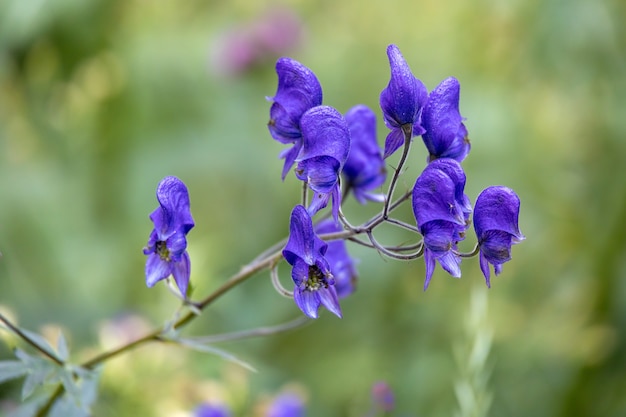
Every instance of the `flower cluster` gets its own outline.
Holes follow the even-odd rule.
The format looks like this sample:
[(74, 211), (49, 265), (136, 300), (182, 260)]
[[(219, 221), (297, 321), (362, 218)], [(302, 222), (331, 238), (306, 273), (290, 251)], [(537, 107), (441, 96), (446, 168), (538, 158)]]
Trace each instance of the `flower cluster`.
[[(397, 46), (391, 44), (387, 49), (391, 77), (379, 97), (384, 124), (390, 129), (382, 149), (378, 146), (376, 113), (365, 105), (356, 105), (342, 114), (339, 110), (324, 104), (321, 84), (313, 71), (294, 59), (286, 57), (278, 59), (276, 66), (278, 81), (276, 93), (267, 99), (272, 102), (268, 127), (272, 139), (290, 146), (279, 154), (284, 161), (281, 177), (284, 181), (291, 170), (304, 185), (301, 202), (293, 207), (289, 224), (289, 236), (281, 254), (290, 267), (294, 290), (283, 289), (274, 261), (271, 265), (272, 281), (281, 294), (291, 297), (306, 316), (317, 319), (321, 305), (338, 317), (342, 316), (339, 300), (353, 293), (356, 287), (357, 273), (354, 261), (347, 252), (345, 240), (350, 239), (392, 258), (407, 260), (423, 257), (425, 265), (424, 290), (428, 287), (437, 265), (454, 277), (461, 277), (461, 259), (477, 255), (487, 286), (491, 285), (490, 264), (499, 275), (503, 264), (511, 259), (511, 246), (525, 239), (518, 227), (520, 200), (511, 189), (501, 186), (488, 187), (478, 196), (474, 209), (465, 193), (466, 176), (461, 164), (470, 152), (468, 133), (459, 109), (460, 85), (458, 79), (447, 77), (429, 93), (424, 84), (414, 75)], [(157, 187), (158, 208), (150, 215), (155, 227), (147, 245), (146, 280), (148, 287), (172, 275), (182, 295), (186, 297), (191, 265), (186, 250), (186, 235), (193, 226), (187, 190), (181, 180), (167, 176)], [(415, 136), (421, 136), (428, 152), (427, 163), (411, 189), (394, 201), (395, 188)], [(342, 210), (343, 201), (350, 193), (360, 204), (373, 203), (383, 204), (381, 213), (358, 227), (350, 225)], [(374, 237), (374, 229), (385, 222), (419, 234), (419, 243), (403, 246), (383, 246)], [(415, 225), (391, 217), (390, 213), (408, 199), (412, 203)], [(473, 220), (477, 243), (474, 251), (464, 254), (458, 248)], [(384, 194), (380, 189), (387, 181), (386, 159), (401, 147), (403, 151)], [(331, 211), (313, 220), (330, 203)]]
[[(384, 122), (389, 129), (382, 153), (376, 138), (376, 114), (364, 105), (354, 106), (343, 115), (337, 110), (322, 103), (322, 86), (313, 71), (291, 58), (280, 58), (277, 63), (278, 86), (270, 111), (269, 131), (275, 140), (293, 146), (279, 155), (285, 159), (282, 175), (283, 181), (295, 163), (295, 176), (314, 192), (309, 202), (305, 192), (301, 204), (294, 208), (291, 216), (289, 240), (283, 252), (285, 258), (292, 267), (292, 278), (295, 285), (293, 296), (298, 307), (308, 316), (315, 318), (320, 304), (341, 317), (338, 299), (353, 292), (356, 272), (343, 244), (325, 244), (318, 235), (343, 230), (336, 222), (340, 219), (343, 227), (354, 234), (366, 233), (372, 247), (387, 255), (401, 259), (411, 259), (423, 256), (426, 267), (424, 290), (428, 287), (437, 263), (453, 277), (461, 277), (461, 258), (480, 254), (480, 266), (489, 287), (489, 264), (493, 264), (496, 274), (500, 273), (502, 264), (510, 259), (510, 246), (524, 239), (518, 228), (519, 200), (513, 191), (504, 187), (488, 187), (477, 200), (474, 217), (478, 242), (476, 251), (469, 254), (459, 252), (458, 243), (464, 239), (471, 220), (472, 206), (464, 192), (466, 177), (461, 164), (471, 150), (468, 133), (459, 109), (460, 83), (453, 77), (446, 78), (429, 93), (423, 83), (415, 77), (397, 46), (391, 44), (387, 49), (391, 78), (380, 94), (380, 105)], [(423, 237), (415, 254), (405, 254), (406, 248), (391, 250), (378, 244), (372, 234), (373, 227), (383, 222), (390, 222), (411, 229), (410, 225), (389, 219), (394, 189), (414, 136), (421, 136), (428, 153), (427, 164), (410, 193), (417, 232)], [(362, 204), (371, 201), (383, 203), (383, 214), (362, 228), (354, 228), (345, 218), (341, 210), (342, 198), (350, 192)], [(404, 151), (386, 194), (374, 192), (386, 182), (385, 159), (402, 147)], [(335, 226), (313, 227), (312, 217), (331, 202)]]

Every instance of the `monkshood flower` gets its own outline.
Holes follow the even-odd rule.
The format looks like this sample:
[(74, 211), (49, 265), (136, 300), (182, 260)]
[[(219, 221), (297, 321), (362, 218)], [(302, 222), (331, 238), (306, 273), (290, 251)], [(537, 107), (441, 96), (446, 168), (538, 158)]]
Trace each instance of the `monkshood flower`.
[(304, 401), (300, 396), (294, 393), (286, 392), (276, 397), (270, 406), (265, 417), (304, 417), (305, 413)]
[(451, 275), (457, 278), (461, 276), (460, 264), (461, 259), (455, 252), (457, 248), (457, 243), (464, 238), (466, 226), (466, 216), (463, 206), (459, 200), (465, 201), (465, 198), (458, 198), (458, 190), (463, 188), (465, 176), (452, 178), (448, 173), (448, 169), (442, 169), (436, 164), (431, 163), (427, 165), (423, 172), (418, 178), (413, 189), (412, 200), (413, 211), (418, 228), (424, 239), (424, 257), (426, 272), (424, 290), (427, 289), (435, 267), (436, 261)]
[(455, 185), (455, 199), (461, 208), (467, 225), (469, 222), (469, 217), (472, 211), (472, 207), (469, 198), (464, 194), (464, 190), (466, 182), (466, 176), (459, 162), (450, 158), (441, 158), (430, 162), (430, 169), (437, 169), (443, 172), (450, 177)]
[(487, 286), (490, 287), (490, 264), (494, 265), (494, 269), (496, 276), (502, 271), (502, 264), (511, 259), (511, 246), (522, 241), (525, 237), (519, 230), (518, 223), (520, 204), (519, 198), (512, 189), (502, 186), (492, 186), (482, 191), (476, 201), (474, 212), (474, 227), (480, 250), (480, 267), (485, 277)]
[(282, 253), (285, 259), (292, 267), (292, 276), (295, 286), (293, 295), (296, 304), (308, 317), (317, 318), (319, 306), (323, 305), (334, 314), (341, 318), (341, 311), (335, 286), (335, 282), (325, 255), (328, 245), (314, 233), (311, 217), (303, 206), (297, 204), (292, 211), (290, 221), (290, 233), (288, 241)]
[[(334, 278), (335, 282), (334, 286), (339, 298), (344, 298), (351, 294), (355, 291), (358, 274), (353, 260), (348, 253), (346, 246), (345, 241), (340, 239), (327, 242), (328, 247), (325, 256), (329, 264), (331, 272)], [(331, 219), (326, 219), (317, 224), (314, 229), (316, 234), (332, 233), (344, 230), (339, 224)]]
[(429, 152), (428, 160), (431, 161), (440, 158), (451, 158), (460, 162), (468, 155), (470, 148), (467, 129), (463, 123), (464, 118), (460, 115), (459, 104), (460, 85), (457, 79), (453, 77), (449, 77), (440, 83), (428, 96), (428, 100), (423, 110), (421, 121), (423, 127), (426, 131), (422, 135), (424, 143)]
[(350, 151), (342, 172), (348, 186), (352, 190), (357, 201), (363, 205), (367, 200), (384, 202), (384, 195), (370, 192), (384, 184), (386, 176), (386, 170), (381, 151), (378, 145), (376, 137), (376, 114), (365, 105), (355, 105), (344, 115), (350, 131)]
[(230, 417), (231, 415), (230, 410), (225, 406), (221, 404), (203, 403), (194, 409), (193, 417)]
[(309, 68), (290, 58), (284, 57), (279, 59), (276, 64), (276, 70), (278, 77), (278, 84), (277, 91), (274, 97), (267, 99), (274, 102), (270, 109), (270, 119), (268, 126), (271, 136), (281, 143), (294, 145), (289, 149), (283, 151), (279, 156), (285, 159), (282, 175), (283, 181), (302, 149), (302, 135), (300, 125), (300, 120), (305, 111), (322, 104), (322, 91), (320, 83), (314, 73)]
[(405, 130), (414, 136), (421, 135), (424, 131), (420, 122), (421, 111), (428, 98), (427, 90), (423, 83), (414, 76), (397, 46), (392, 44), (388, 46), (387, 51), (391, 72), (391, 76), (388, 85), (380, 94), (380, 103), (386, 126), (391, 129), (385, 141), (384, 158), (388, 157), (405, 143)]
[(350, 148), (350, 133), (345, 119), (338, 111), (329, 106), (317, 106), (304, 113), (300, 121), (303, 145), (300, 154), (296, 160), (297, 164), (296, 175), (300, 180), (307, 182), (309, 186), (315, 193), (308, 209), (311, 216), (327, 205), (330, 198), (332, 198), (332, 211), (336, 221), (339, 207), (341, 203), (341, 193), (339, 181), (340, 174), (347, 159)]
[(190, 210), (190, 205), (187, 187), (179, 178), (169, 176), (160, 181), (155, 194), (160, 205), (151, 213), (150, 218), (154, 224), (154, 228), (149, 238), (148, 245), (142, 252), (148, 256), (145, 267), (146, 283), (148, 287), (152, 287), (159, 281), (172, 275), (181, 293), (186, 296), (190, 275), (190, 260), (186, 249), (187, 245), (186, 234), (195, 226)]

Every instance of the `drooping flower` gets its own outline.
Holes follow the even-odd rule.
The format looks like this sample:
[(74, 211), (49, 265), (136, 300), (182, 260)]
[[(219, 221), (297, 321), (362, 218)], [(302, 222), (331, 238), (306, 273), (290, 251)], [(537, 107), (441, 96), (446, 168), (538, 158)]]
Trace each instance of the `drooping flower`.
[(341, 202), (341, 193), (339, 181), (340, 174), (348, 156), (350, 148), (350, 133), (345, 119), (338, 111), (329, 106), (317, 106), (305, 112), (300, 121), (303, 143), (302, 150), (297, 160), (296, 176), (300, 179), (307, 182), (314, 194), (308, 210), (311, 215), (325, 207), (332, 197), (332, 205), (333, 215), (336, 220)]
[(296, 160), (302, 147), (302, 135), (300, 125), (300, 120), (305, 111), (322, 104), (322, 90), (318, 79), (312, 71), (297, 61), (287, 57), (279, 58), (276, 64), (276, 70), (278, 77), (278, 84), (277, 91), (274, 97), (267, 99), (274, 102), (270, 109), (270, 119), (268, 126), (271, 136), (281, 143), (294, 145), (289, 149), (283, 151), (279, 156), (285, 160), (282, 177), (284, 179)]
[(292, 278), (295, 285), (294, 292), (294, 300), (297, 306), (308, 316), (317, 319), (319, 306), (323, 305), (334, 314), (341, 318), (341, 311), (333, 277), (328, 261), (325, 257), (328, 245), (315, 234), (310, 215), (303, 206), (297, 204), (292, 211), (290, 221), (290, 233), (288, 241), (283, 251), (284, 258), (292, 267)]
[(190, 205), (187, 187), (179, 178), (169, 176), (160, 181), (155, 194), (160, 205), (151, 213), (150, 218), (154, 224), (154, 228), (150, 235), (147, 247), (142, 251), (148, 256), (145, 267), (146, 283), (148, 287), (152, 287), (159, 281), (172, 275), (181, 293), (185, 297), (190, 277), (190, 260), (186, 249), (187, 245), (186, 234), (195, 226), (190, 210)]
[(386, 170), (381, 151), (377, 143), (376, 134), (376, 114), (365, 105), (355, 105), (344, 115), (350, 131), (350, 151), (342, 172), (348, 186), (353, 192), (356, 199), (362, 204), (369, 200), (381, 202), (384, 200), (384, 195), (370, 192), (384, 184), (386, 176)]
[(424, 239), (424, 259), (426, 267), (426, 274), (424, 287), (426, 291), (434, 270), (436, 260), (451, 275), (457, 278), (461, 276), (460, 264), (461, 258), (455, 253), (458, 242), (464, 239), (466, 224), (466, 216), (463, 206), (459, 200), (466, 200), (458, 197), (458, 188), (462, 190), (465, 180), (465, 176), (453, 178), (443, 169), (432, 163), (427, 165), (423, 172), (418, 178), (413, 189), (412, 200), (413, 211), (418, 228)]
[(460, 115), (459, 106), (460, 84), (456, 78), (450, 77), (444, 80), (430, 93), (422, 114), (422, 125), (426, 131), (421, 135), (429, 153), (428, 161), (440, 158), (451, 158), (460, 162), (468, 155), (470, 148), (467, 129), (463, 123), (464, 118)]
[(231, 413), (229, 409), (225, 406), (221, 404), (208, 403), (204, 403), (195, 408), (193, 416), (196, 417), (230, 417)]
[(384, 153), (384, 158), (388, 157), (400, 147), (405, 141), (405, 132), (414, 136), (420, 135), (424, 132), (420, 120), (422, 109), (427, 100), (428, 95), (427, 90), (423, 83), (414, 76), (397, 46), (392, 44), (388, 46), (387, 51), (391, 72), (391, 76), (388, 85), (380, 94), (380, 103), (386, 126), (391, 130), (386, 139)]
[(515, 192), (509, 188), (502, 186), (491, 186), (481, 192), (476, 201), (474, 212), (474, 227), (480, 250), (480, 267), (485, 277), (487, 286), (490, 287), (490, 264), (494, 265), (494, 269), (496, 276), (502, 271), (502, 264), (511, 259), (511, 246), (524, 240), (525, 236), (520, 232), (518, 224), (520, 201)]
[[(356, 269), (354, 260), (349, 255), (344, 240), (334, 240), (327, 242), (328, 247), (325, 256), (329, 264), (331, 272), (335, 281), (334, 285), (339, 299), (344, 298), (351, 294), (355, 291), (358, 274)], [(315, 225), (315, 234), (321, 234), (338, 232), (343, 230), (339, 224), (330, 219), (326, 219)]]
[(304, 417), (305, 413), (305, 408), (304, 401), (301, 396), (291, 392), (285, 392), (285, 393), (278, 395), (271, 404), (267, 412), (266, 417)]

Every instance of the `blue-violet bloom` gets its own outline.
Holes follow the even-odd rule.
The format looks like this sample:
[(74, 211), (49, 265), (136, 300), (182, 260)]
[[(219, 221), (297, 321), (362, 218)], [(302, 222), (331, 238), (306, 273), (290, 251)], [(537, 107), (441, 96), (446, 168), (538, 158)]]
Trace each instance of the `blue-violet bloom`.
[(287, 392), (277, 396), (270, 406), (265, 417), (304, 417), (305, 413), (305, 408), (303, 399), (298, 394)]
[(172, 275), (182, 295), (186, 296), (190, 275), (190, 260), (186, 249), (187, 245), (186, 234), (195, 226), (190, 210), (190, 205), (187, 187), (179, 178), (169, 176), (160, 181), (155, 194), (160, 205), (151, 213), (150, 218), (154, 224), (154, 228), (150, 235), (147, 247), (142, 251), (148, 256), (145, 267), (146, 283), (148, 287), (152, 287), (159, 281)]
[[(358, 275), (354, 261), (348, 253), (346, 246), (345, 240), (340, 239), (327, 242), (328, 247), (325, 256), (329, 264), (331, 272), (335, 281), (335, 288), (339, 299), (344, 298), (351, 294), (355, 291)], [(342, 226), (330, 219), (326, 219), (315, 225), (314, 229), (316, 234), (333, 233), (343, 231)]]
[(350, 145), (350, 151), (342, 172), (348, 186), (352, 190), (357, 201), (363, 205), (367, 200), (380, 202), (384, 201), (384, 194), (372, 194), (371, 191), (383, 185), (386, 178), (386, 170), (381, 151), (378, 145), (376, 135), (376, 115), (371, 109), (364, 105), (355, 105), (344, 115), (349, 128), (351, 140)]
[(311, 217), (303, 206), (297, 204), (292, 211), (290, 221), (290, 233), (288, 241), (283, 251), (284, 258), (292, 267), (292, 278), (295, 284), (294, 293), (294, 300), (297, 306), (308, 316), (317, 319), (319, 306), (323, 305), (330, 311), (338, 317), (342, 316), (333, 276), (328, 262), (325, 256), (328, 245), (314, 233)]
[(468, 155), (470, 148), (467, 129), (463, 123), (464, 118), (460, 115), (459, 106), (460, 84), (456, 78), (450, 77), (443, 80), (428, 96), (428, 100), (423, 110), (421, 122), (425, 130), (422, 136), (425, 145), (429, 152), (428, 160), (431, 161), (440, 158), (452, 158), (460, 162)]
[(345, 118), (335, 109), (329, 106), (317, 106), (305, 112), (300, 121), (303, 142), (302, 151), (296, 160), (297, 164), (296, 175), (300, 180), (305, 181), (314, 192), (311, 203), (308, 209), (311, 216), (327, 205), (332, 197), (332, 212), (336, 221), (338, 217), (338, 210), (341, 204), (341, 193), (339, 179), (340, 174), (349, 154), (350, 146), (350, 133)]
[(287, 57), (279, 58), (276, 64), (276, 70), (278, 77), (278, 84), (277, 91), (274, 97), (267, 99), (274, 102), (270, 109), (270, 119), (268, 126), (271, 136), (281, 143), (294, 145), (290, 148), (280, 153), (280, 157), (285, 159), (282, 175), (283, 181), (302, 149), (302, 136), (300, 126), (300, 119), (305, 112), (313, 107), (321, 105), (322, 101), (322, 88), (315, 74), (308, 68), (297, 61)]
[(203, 403), (194, 409), (193, 417), (230, 417), (231, 415), (230, 410), (225, 406), (221, 404)]
[(485, 277), (487, 286), (490, 287), (490, 271), (489, 264), (493, 264), (496, 276), (501, 272), (502, 264), (511, 259), (511, 246), (522, 241), (525, 237), (519, 230), (518, 222), (520, 206), (520, 199), (512, 189), (502, 186), (491, 186), (481, 192), (476, 201), (474, 212), (474, 227), (480, 250), (480, 267)]
[(424, 239), (424, 257), (426, 272), (424, 290), (427, 289), (435, 267), (435, 261), (438, 261), (444, 270), (454, 277), (459, 278), (461, 274), (460, 266), (461, 258), (455, 253), (458, 242), (464, 239), (466, 227), (466, 215), (457, 195), (459, 189), (465, 181), (465, 175), (461, 178), (453, 178), (435, 164), (428, 164), (417, 180), (413, 189), (412, 200), (413, 211), (418, 228)]
[(391, 76), (388, 85), (380, 94), (380, 103), (386, 126), (391, 129), (385, 141), (384, 158), (389, 156), (405, 143), (405, 135), (415, 136), (420, 135), (424, 132), (420, 120), (422, 109), (426, 102), (428, 95), (427, 90), (423, 83), (414, 76), (397, 46), (392, 44), (388, 46), (387, 51), (391, 72)]

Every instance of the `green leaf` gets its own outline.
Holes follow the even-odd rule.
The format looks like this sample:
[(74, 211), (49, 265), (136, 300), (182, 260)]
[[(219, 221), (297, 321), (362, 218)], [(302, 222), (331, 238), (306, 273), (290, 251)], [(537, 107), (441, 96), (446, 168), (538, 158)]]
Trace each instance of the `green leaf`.
[(63, 332), (59, 332), (59, 334), (57, 342), (57, 351), (59, 359), (64, 362), (68, 360), (69, 356), (69, 351), (66, 339), (65, 338)]
[(20, 330), (27, 336), (43, 350), (52, 356), (57, 358), (57, 355), (55, 351), (47, 340), (42, 336), (36, 333), (23, 329)]
[(8, 360), (6, 361), (0, 361), (0, 383), (10, 380), (18, 378), (28, 373), (29, 369), (24, 362), (15, 360)]

